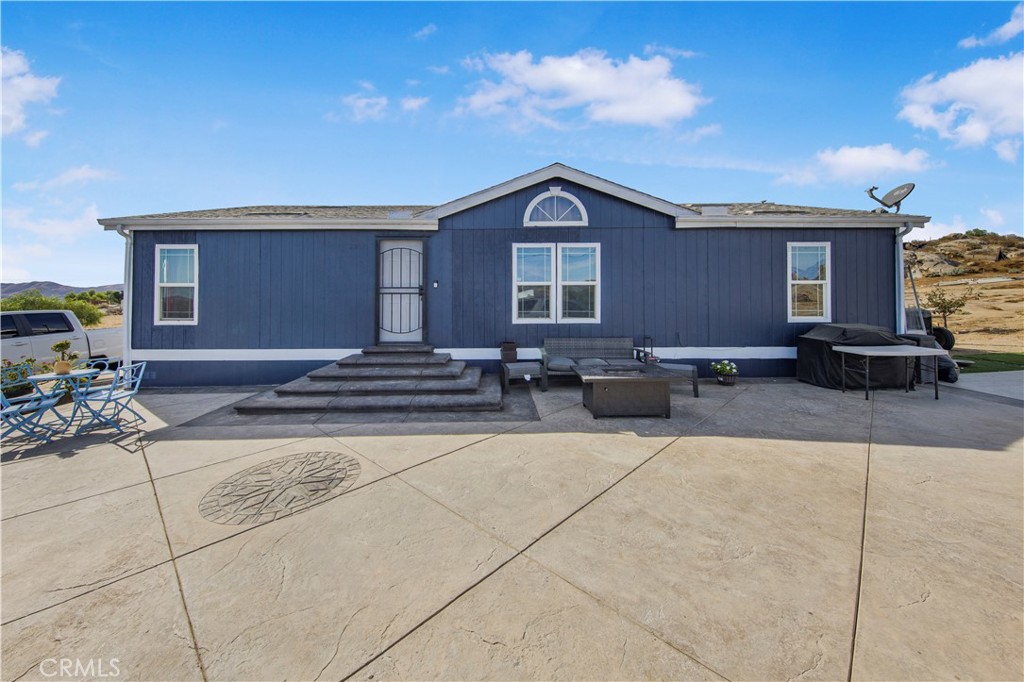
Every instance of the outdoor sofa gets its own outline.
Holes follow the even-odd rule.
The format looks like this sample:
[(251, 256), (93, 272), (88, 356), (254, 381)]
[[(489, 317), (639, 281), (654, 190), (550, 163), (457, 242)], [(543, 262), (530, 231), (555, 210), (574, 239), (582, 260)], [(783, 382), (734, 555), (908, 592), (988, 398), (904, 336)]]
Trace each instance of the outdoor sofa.
[[(549, 376), (577, 376), (573, 368), (577, 366), (586, 367), (617, 366), (616, 367), (644, 366), (651, 354), (648, 350), (636, 347), (630, 337), (569, 338), (550, 337), (545, 339), (541, 352), (541, 390), (547, 392)], [(698, 376), (697, 368), (693, 365), (674, 363), (662, 363), (661, 367), (685, 373), (691, 380), (694, 397), (699, 397)]]
[(544, 344), (541, 350), (541, 390), (546, 391), (548, 387), (549, 376), (576, 376), (573, 367), (618, 366), (643, 366), (643, 362), (637, 359), (632, 338), (626, 337), (565, 338), (544, 338)]

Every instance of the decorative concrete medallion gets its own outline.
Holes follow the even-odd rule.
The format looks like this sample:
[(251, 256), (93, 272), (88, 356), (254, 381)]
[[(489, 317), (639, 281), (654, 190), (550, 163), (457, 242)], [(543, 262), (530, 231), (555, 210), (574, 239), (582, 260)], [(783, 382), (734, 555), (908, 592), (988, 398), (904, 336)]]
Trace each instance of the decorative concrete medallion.
[(360, 465), (354, 458), (337, 452), (310, 452), (277, 458), (242, 471), (223, 481), (210, 490), (200, 502), (199, 511), (206, 520), (228, 525), (256, 524), (296, 513), (337, 496), (349, 489), (360, 473)]

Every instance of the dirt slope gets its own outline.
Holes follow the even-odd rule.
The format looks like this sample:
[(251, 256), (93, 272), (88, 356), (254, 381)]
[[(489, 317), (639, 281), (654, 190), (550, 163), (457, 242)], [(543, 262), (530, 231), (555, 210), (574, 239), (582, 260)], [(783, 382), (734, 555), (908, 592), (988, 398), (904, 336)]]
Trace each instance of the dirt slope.
[[(1024, 237), (991, 235), (971, 236), (956, 234), (925, 242), (910, 242), (904, 258), (912, 268), (922, 306), (929, 291), (940, 287), (949, 295), (961, 295), (969, 286), (975, 295), (963, 311), (950, 317), (948, 327), (956, 336), (956, 352), (1024, 352)], [(905, 280), (907, 305), (913, 306), (913, 295), (909, 278)], [(942, 325), (941, 318), (937, 316), (934, 324)]]

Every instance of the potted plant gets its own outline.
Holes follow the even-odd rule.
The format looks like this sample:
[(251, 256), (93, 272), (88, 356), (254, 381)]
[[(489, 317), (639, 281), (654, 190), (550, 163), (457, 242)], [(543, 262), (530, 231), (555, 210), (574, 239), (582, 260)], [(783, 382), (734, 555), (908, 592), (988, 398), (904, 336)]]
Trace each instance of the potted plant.
[(70, 351), (71, 345), (70, 340), (63, 340), (52, 345), (51, 348), (56, 354), (53, 370), (55, 374), (62, 375), (70, 374), (72, 367), (72, 362), (79, 358), (79, 353), (76, 351)]
[(738, 368), (736, 364), (727, 360), (724, 360), (711, 363), (711, 368), (716, 375), (717, 383), (730, 386), (734, 385), (738, 374)]

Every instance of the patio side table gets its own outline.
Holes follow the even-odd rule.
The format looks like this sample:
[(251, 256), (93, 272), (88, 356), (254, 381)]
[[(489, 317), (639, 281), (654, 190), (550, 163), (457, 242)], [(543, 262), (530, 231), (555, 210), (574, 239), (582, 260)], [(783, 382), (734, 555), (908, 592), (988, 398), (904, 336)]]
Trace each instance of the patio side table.
[(525, 379), (527, 376), (540, 378), (541, 370), (540, 363), (535, 361), (520, 361), (520, 362), (501, 363), (501, 378), (502, 392), (505, 394), (509, 393), (509, 382), (513, 379)]

